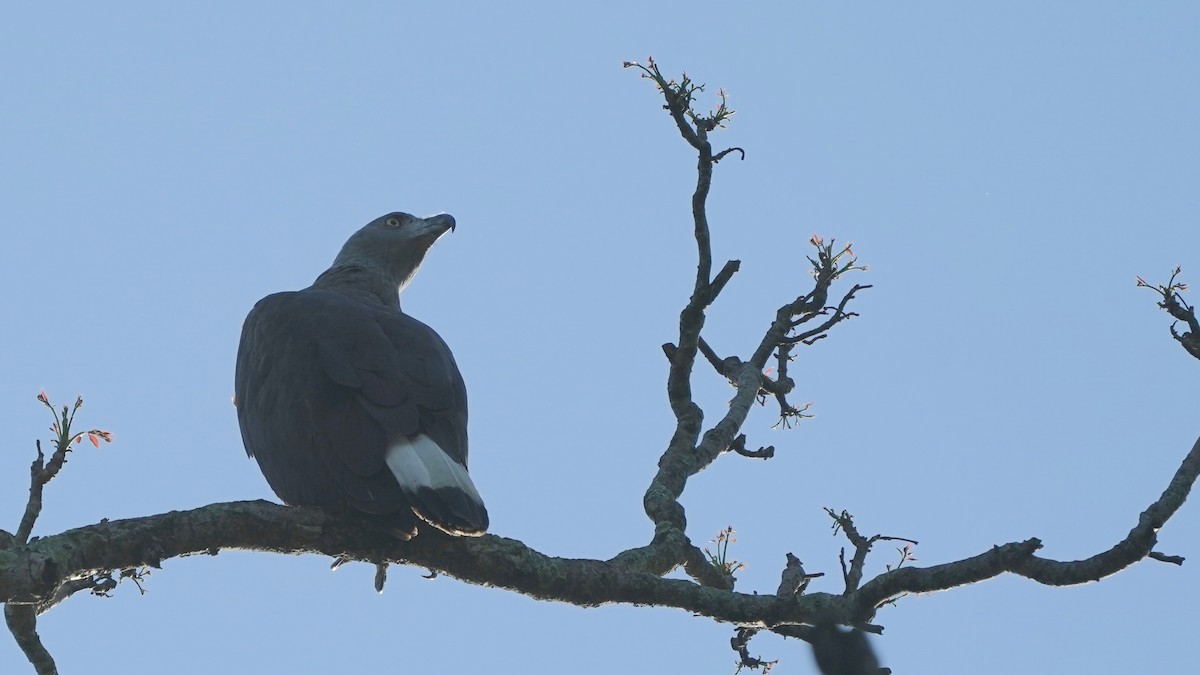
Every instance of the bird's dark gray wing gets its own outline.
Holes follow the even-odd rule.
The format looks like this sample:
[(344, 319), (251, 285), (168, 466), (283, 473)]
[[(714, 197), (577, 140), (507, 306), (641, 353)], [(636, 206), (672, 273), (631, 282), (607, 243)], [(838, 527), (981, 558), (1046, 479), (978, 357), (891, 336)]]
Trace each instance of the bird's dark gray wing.
[[(256, 458), (273, 489), (286, 503), (351, 507), (372, 514), (403, 514), (411, 509), (436, 526), (449, 532), (471, 534), (486, 530), (487, 514), (465, 471), (467, 456), (467, 411), (465, 387), (448, 347), (432, 329), (394, 308), (311, 287), (303, 291), (270, 295), (257, 304), (245, 322), (237, 365), (235, 389), (240, 424), (248, 453)], [(422, 439), (432, 440), (437, 461), (427, 467), (428, 452), (406, 453), (403, 449)], [(443, 451), (453, 479), (466, 482), (465, 491), (438, 481)], [(396, 460), (398, 446), (401, 455), (422, 459), (414, 464)]]

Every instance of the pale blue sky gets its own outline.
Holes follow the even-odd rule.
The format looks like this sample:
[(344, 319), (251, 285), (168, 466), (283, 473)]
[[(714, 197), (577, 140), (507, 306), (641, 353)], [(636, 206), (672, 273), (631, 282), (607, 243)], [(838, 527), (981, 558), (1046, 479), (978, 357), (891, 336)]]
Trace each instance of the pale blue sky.
[[(0, 470), (0, 514), (11, 531), (22, 511), (34, 441), (49, 422), (34, 397), (43, 388), (58, 402), (86, 396), (81, 422), (115, 431), (115, 445), (79, 452), (49, 489), (38, 533), (221, 501), (273, 497), (241, 443), (230, 398), (238, 330), (258, 297), (311, 283), (354, 229), (388, 210), (453, 213), (460, 227), (438, 244), (405, 296), (406, 310), (437, 328), (455, 351), (471, 392), (472, 473), (491, 510), (494, 532), (564, 557), (607, 557), (652, 536), (640, 500), (671, 427), (660, 344), (672, 339), (695, 265), (688, 207), (695, 162), (648, 84), (619, 64), (648, 56), (728, 92), (737, 116), (716, 142), (745, 147), (747, 160), (721, 163), (710, 204), (715, 256), (744, 263), (708, 319), (707, 338), (720, 352), (747, 354), (779, 305), (807, 289), (806, 239), (814, 232), (852, 242), (869, 269), (855, 319), (798, 357), (796, 402), (812, 401), (816, 418), (789, 432), (773, 431), (769, 408), (747, 423), (751, 444), (778, 447), (770, 464), (725, 456), (688, 485), (689, 534), (702, 542), (730, 523), (738, 529), (739, 591), (773, 592), (788, 550), (827, 576), (810, 588), (838, 592), (837, 549), (823, 506), (851, 510), (863, 530), (919, 539), (919, 565), (943, 563), (1036, 535), (1052, 558), (1080, 559), (1112, 546), (1162, 490), (1200, 430), (1195, 404), (1197, 365), (1167, 335), (1168, 320), (1134, 276), (1160, 282), (1176, 264), (1200, 285), (1200, 205), (1196, 197), (1200, 9), (1192, 3), (974, 3), (608, 2), (585, 8), (558, 3), (356, 3), (336, 10), (304, 3), (210, 3), (202, 8), (143, 2), (6, 8), (0, 15), (2, 277), (7, 296), (0, 368), (0, 423), (8, 438)], [(81, 596), (41, 618), (40, 631), (64, 673), (356, 672), (733, 673), (732, 628), (674, 610), (619, 607), (583, 610), (393, 568), (386, 593), (376, 596), (365, 564), (330, 573), (327, 559), (231, 553), (167, 561), (142, 597), (130, 586), (108, 601)], [(1097, 585), (1053, 590), (1016, 577), (902, 602), (879, 613), (883, 662), (901, 673), (1176, 672), (1192, 661), (1200, 517), (1191, 503), (1161, 532), (1161, 551), (1190, 557), (1183, 569), (1149, 561)], [(807, 646), (764, 635), (751, 652), (780, 660), (777, 675), (812, 673)], [(712, 420), (729, 387), (701, 367), (695, 381)], [(0, 639), (0, 672), (27, 672), (24, 658), (7, 635)], [(894, 560), (882, 545), (870, 569)]]

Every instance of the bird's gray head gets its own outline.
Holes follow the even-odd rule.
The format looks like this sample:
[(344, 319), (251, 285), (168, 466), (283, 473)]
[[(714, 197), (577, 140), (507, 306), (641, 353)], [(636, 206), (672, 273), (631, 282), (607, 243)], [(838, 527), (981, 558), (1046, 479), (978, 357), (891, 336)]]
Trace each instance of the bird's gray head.
[(382, 274), (393, 287), (402, 290), (412, 278), (428, 250), (439, 237), (455, 228), (455, 219), (448, 214), (441, 214), (422, 219), (401, 211), (381, 216), (360, 229), (348, 239), (336, 258), (331, 269), (356, 267)]

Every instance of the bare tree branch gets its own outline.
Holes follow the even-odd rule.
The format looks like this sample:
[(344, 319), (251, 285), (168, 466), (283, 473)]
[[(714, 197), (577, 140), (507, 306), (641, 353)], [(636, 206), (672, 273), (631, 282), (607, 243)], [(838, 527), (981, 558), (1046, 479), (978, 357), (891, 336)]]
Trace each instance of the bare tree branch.
[(730, 450), (744, 457), (758, 459), (769, 459), (773, 457), (775, 452), (774, 446), (769, 446), (761, 447), (754, 451), (746, 449), (746, 438), (745, 434), (740, 434), (730, 446)]
[(735, 635), (730, 641), (732, 649), (738, 653), (739, 661), (736, 673), (740, 673), (743, 668), (756, 670), (761, 668), (764, 675), (770, 672), (779, 660), (765, 661), (758, 657), (753, 657), (749, 654), (748, 645), (751, 638), (758, 633), (760, 629), (740, 627), (735, 630)]
[(1142, 513), (1126, 538), (1108, 550), (1083, 560), (1075, 561), (1057, 561), (1034, 556), (1033, 552), (1041, 547), (1041, 540), (1035, 539), (995, 547), (989, 552), (964, 560), (926, 568), (904, 568), (881, 574), (858, 590), (859, 602), (872, 602), (877, 604), (903, 592), (916, 593), (947, 589), (938, 578), (947, 573), (965, 584), (984, 580), (1005, 572), (1010, 572), (1046, 585), (1063, 586), (1092, 582), (1113, 574), (1149, 556), (1157, 542), (1157, 532), (1185, 501), (1200, 472), (1200, 440), (1197, 440), (1161, 496)]
[[(72, 432), (72, 426), (76, 414), (83, 404), (83, 397), (77, 397), (73, 407), (63, 406), (60, 414), (44, 392), (40, 392), (36, 399), (51, 411), (54, 421), (50, 430), (56, 435), (52, 441), (55, 449), (47, 463), (39, 440), (35, 443), (37, 454), (30, 468), (30, 481), (29, 498), (15, 535), (8, 535), (2, 548), (17, 548), (27, 543), (42, 509), (44, 487), (59, 473), (66, 461), (66, 456), (85, 435), (98, 447), (100, 440), (111, 442), (111, 433), (96, 428), (80, 433)], [(58, 585), (54, 592), (46, 595), (33, 605), (14, 605), (6, 603), (5, 610), (6, 623), (18, 644), (38, 673), (58, 673), (54, 661), (38, 635), (36, 628), (38, 614), (51, 608), (78, 590), (92, 585), (91, 581), (72, 580)]]
[[(697, 441), (700, 437), (703, 413), (692, 400), (691, 377), (705, 319), (705, 310), (736, 271), (739, 263), (731, 261), (724, 266), (716, 280), (712, 279), (712, 257), (706, 202), (711, 183), (714, 156), (707, 135), (733, 113), (725, 105), (723, 91), (719, 110), (707, 117), (698, 116), (691, 108), (695, 93), (704, 89), (684, 75), (678, 83), (664, 77), (651, 59), (647, 66), (627, 62), (625, 67), (636, 67), (657, 86), (665, 101), (664, 105), (683, 137), (697, 152), (697, 184), (692, 198), (693, 228), (698, 260), (692, 295), (680, 314), (678, 343), (664, 348), (670, 360), (667, 388), (669, 401), (676, 420), (676, 430), (659, 462), (659, 468), (643, 498), (645, 511), (655, 524), (655, 536), (648, 546), (624, 552), (611, 562), (661, 574), (690, 559), (694, 562), (685, 566), (690, 575), (708, 577), (690, 552), (691, 544), (685, 533), (684, 509), (678, 501), (689, 477), (702, 469), (728, 447), (728, 441), (716, 452), (697, 452)], [(710, 348), (706, 355), (711, 360), (715, 357)]]
[(1167, 284), (1153, 286), (1137, 276), (1137, 285), (1155, 290), (1162, 298), (1158, 306), (1168, 312), (1177, 322), (1182, 321), (1188, 326), (1189, 330), (1181, 334), (1176, 330), (1174, 322), (1169, 328), (1172, 337), (1194, 358), (1200, 359), (1200, 322), (1197, 318), (1194, 306), (1188, 304), (1183, 298), (1181, 293), (1188, 290), (1188, 284), (1176, 281), (1182, 270), (1178, 265), (1174, 270)]
[(57, 667), (52, 657), (42, 643), (36, 629), (36, 607), (29, 605), (6, 604), (4, 610), (6, 624), (38, 675), (58, 675)]
[[(900, 537), (888, 536), (877, 534), (869, 538), (865, 537), (859, 533), (853, 521), (852, 515), (844, 510), (839, 513), (826, 507), (825, 512), (835, 521), (834, 530), (836, 534), (840, 529), (855, 548), (855, 553), (849, 566), (845, 565), (844, 548), (840, 557), (843, 570), (843, 575), (847, 592), (852, 592), (858, 589), (864, 572), (866, 557), (871, 550), (875, 542), (883, 540), (887, 541), (894, 540), (905, 541), (914, 546), (919, 543), (914, 540)], [(900, 561), (900, 566), (911, 559), (906, 548), (905, 554)]]
[(601, 560), (552, 558), (513, 540), (488, 534), (476, 539), (453, 538), (431, 530), (408, 542), (399, 542), (350, 515), (333, 514), (316, 508), (285, 507), (261, 501), (215, 504), (192, 510), (100, 523), (37, 539), (23, 546), (0, 550), (0, 600), (13, 605), (34, 604), (54, 595), (61, 584), (108, 570), (160, 566), (163, 561), (183, 555), (213, 554), (221, 550), (248, 550), (288, 554), (317, 553), (360, 560), (427, 567), (468, 582), (501, 587), (534, 597), (585, 606), (618, 603), (674, 607), (725, 622), (766, 628), (823, 622), (853, 625), (869, 621), (880, 603), (900, 593), (944, 590), (1011, 572), (1051, 586), (1086, 583), (1110, 575), (1150, 555), (1156, 532), (1183, 502), (1200, 472), (1200, 439), (1163, 493), (1141, 516), (1128, 537), (1108, 551), (1081, 561), (1057, 561), (1033, 556), (1042, 544), (1036, 539), (1002, 545), (972, 558), (930, 567), (906, 567), (881, 574), (855, 591), (839, 595), (812, 593), (790, 597), (736, 593), (683, 580), (667, 578)]

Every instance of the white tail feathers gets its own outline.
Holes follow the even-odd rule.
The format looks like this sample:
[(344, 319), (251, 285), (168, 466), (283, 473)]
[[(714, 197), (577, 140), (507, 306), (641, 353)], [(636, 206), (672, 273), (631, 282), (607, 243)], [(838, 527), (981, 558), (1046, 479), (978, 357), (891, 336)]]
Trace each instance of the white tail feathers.
[(481, 498), (465, 468), (446, 454), (431, 438), (423, 434), (411, 438), (404, 436), (392, 439), (385, 457), (385, 462), (410, 501), (414, 512), (423, 520), (443, 531), (453, 535), (481, 535), (488, 527), (488, 516)]

